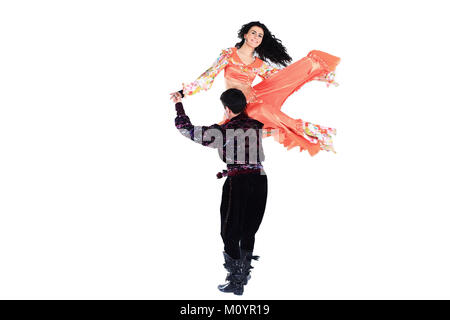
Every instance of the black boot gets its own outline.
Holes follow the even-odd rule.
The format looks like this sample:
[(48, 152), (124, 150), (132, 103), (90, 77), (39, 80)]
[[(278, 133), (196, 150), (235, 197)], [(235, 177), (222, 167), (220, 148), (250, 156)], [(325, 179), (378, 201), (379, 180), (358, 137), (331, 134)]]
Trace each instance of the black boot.
[(243, 273), (243, 264), (241, 259), (234, 259), (229, 256), (226, 252), (223, 252), (225, 261), (224, 266), (229, 273), (227, 277), (229, 281), (228, 283), (218, 286), (218, 289), (223, 292), (232, 292), (237, 295), (242, 295), (243, 293), (244, 286), (243, 282), (245, 277)]
[[(246, 285), (250, 279), (251, 278), (250, 271), (254, 267), (252, 266), (251, 265), (251, 260), (257, 260), (261, 257), (252, 255), (253, 251), (248, 251), (244, 249), (240, 248), (240, 257), (242, 261), (243, 265), (243, 272), (245, 276), (243, 282), (244, 285)], [(225, 280), (229, 282), (230, 278), (231, 273), (228, 273), (228, 274)]]
[(253, 256), (253, 251), (248, 251), (244, 249), (241, 248), (240, 251), (241, 259), (243, 263), (243, 273), (245, 277), (244, 278), (244, 285), (246, 285), (250, 279), (251, 278), (250, 273), (252, 268), (253, 270), (253, 266), (251, 266), (251, 260), (258, 260), (260, 256)]

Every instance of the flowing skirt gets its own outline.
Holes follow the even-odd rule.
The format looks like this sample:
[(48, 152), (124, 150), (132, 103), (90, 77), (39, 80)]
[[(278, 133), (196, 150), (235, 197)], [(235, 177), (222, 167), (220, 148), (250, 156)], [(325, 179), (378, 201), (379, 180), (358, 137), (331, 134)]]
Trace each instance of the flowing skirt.
[(263, 137), (273, 136), (275, 140), (284, 145), (288, 150), (295, 147), (300, 147), (300, 151), (307, 150), (312, 157), (321, 150), (331, 151), (335, 152), (333, 147), (331, 135), (336, 135), (336, 129), (322, 126), (298, 119), (293, 119), (281, 111), (281, 107), (287, 98), (306, 83), (319, 77), (323, 77), (333, 72), (341, 59), (321, 51), (313, 50), (307, 56), (279, 71), (270, 77), (262, 81), (253, 87), (257, 97), (257, 101), (247, 105), (246, 111), (250, 117), (264, 123), (264, 133)]

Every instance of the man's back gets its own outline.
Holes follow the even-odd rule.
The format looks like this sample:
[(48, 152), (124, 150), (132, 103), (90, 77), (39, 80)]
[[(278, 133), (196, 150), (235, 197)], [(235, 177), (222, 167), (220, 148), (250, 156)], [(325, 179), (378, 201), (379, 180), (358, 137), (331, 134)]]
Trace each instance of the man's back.
[(252, 165), (261, 164), (264, 159), (264, 155), (262, 143), (262, 132), (263, 124), (255, 119), (248, 117), (246, 113), (241, 113), (222, 126), (225, 133), (225, 140), (222, 159), (225, 162), (230, 166), (243, 165)]
[(190, 121), (189, 117), (184, 112), (183, 106), (180, 102), (176, 104), (177, 114), (175, 121), (176, 126), (183, 135), (202, 145), (218, 149), (220, 158), (227, 164), (228, 168), (240, 169), (257, 168), (263, 168), (261, 163), (265, 158), (262, 145), (262, 132), (263, 124), (257, 120), (250, 118), (244, 111), (229, 120), (228, 122), (222, 125), (215, 124), (211, 126), (193, 126)]

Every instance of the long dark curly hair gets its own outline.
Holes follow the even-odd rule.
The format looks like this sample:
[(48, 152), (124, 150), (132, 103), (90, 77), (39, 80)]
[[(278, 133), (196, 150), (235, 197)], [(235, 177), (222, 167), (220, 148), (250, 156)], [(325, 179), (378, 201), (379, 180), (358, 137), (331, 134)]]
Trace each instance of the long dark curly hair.
[(236, 48), (240, 48), (245, 42), (244, 35), (248, 33), (252, 26), (257, 26), (263, 29), (264, 35), (261, 43), (255, 50), (261, 60), (267, 61), (268, 60), (273, 63), (278, 65), (287, 66), (292, 60), (292, 59), (287, 52), (285, 47), (282, 45), (281, 41), (274, 36), (268, 29), (265, 25), (258, 21), (254, 21), (243, 25), (239, 31), (237, 36), (242, 40), (234, 45)]

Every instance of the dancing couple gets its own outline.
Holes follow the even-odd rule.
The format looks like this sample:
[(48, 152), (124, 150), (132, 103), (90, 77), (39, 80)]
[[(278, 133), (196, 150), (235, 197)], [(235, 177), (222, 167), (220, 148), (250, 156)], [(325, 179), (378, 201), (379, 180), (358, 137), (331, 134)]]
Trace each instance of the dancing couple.
[[(288, 65), (292, 60), (282, 43), (261, 22), (251, 22), (242, 26), (238, 34), (241, 41), (233, 47), (223, 50), (213, 65), (202, 74), (193, 83), (183, 84), (182, 90), (171, 93), (171, 98), (175, 105), (177, 113), (175, 124), (182, 134), (196, 142), (218, 149), (220, 158), (227, 164), (227, 169), (217, 174), (218, 178), (228, 176), (223, 186), (221, 208), (221, 234), (224, 244), (225, 267), (228, 272), (227, 283), (218, 286), (220, 291), (242, 295), (244, 286), (250, 278), (251, 261), (260, 258), (253, 255), (255, 236), (263, 218), (267, 196), (267, 179), (262, 164), (264, 157), (262, 146), (262, 138), (272, 136), (289, 150), (298, 146), (300, 151), (307, 150), (312, 157), (322, 150), (334, 152), (331, 136), (337, 134), (335, 129), (308, 122), (301, 119), (293, 119), (281, 111), (281, 107), (287, 98), (306, 83), (313, 80), (325, 81), (329, 85), (338, 85), (334, 80), (334, 71), (340, 60), (339, 58), (324, 52), (316, 50), (310, 51), (307, 56), (294, 63)], [(181, 101), (184, 97), (210, 89), (215, 78), (223, 70), (227, 89), (220, 98), (224, 108), (224, 120), (211, 126), (193, 126), (185, 112)], [(264, 79), (255, 86), (251, 85), (257, 75)], [(274, 67), (269, 62), (278, 66)]]

